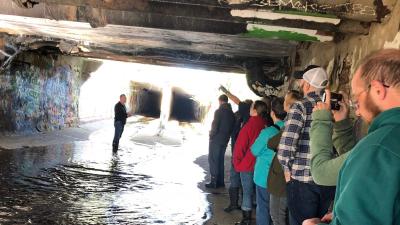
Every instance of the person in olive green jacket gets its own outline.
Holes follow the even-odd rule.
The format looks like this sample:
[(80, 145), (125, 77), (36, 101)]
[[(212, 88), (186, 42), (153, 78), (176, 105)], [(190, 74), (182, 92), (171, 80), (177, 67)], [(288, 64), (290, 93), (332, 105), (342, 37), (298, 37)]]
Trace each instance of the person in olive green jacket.
[[(319, 110), (320, 104), (315, 107), (312, 116), (312, 120), (310, 134), (310, 148), (312, 156), (311, 161), (311, 173), (315, 183), (326, 186), (336, 186), (339, 171), (350, 152), (349, 151), (356, 145), (356, 139), (353, 133), (353, 128), (351, 119), (348, 117), (349, 113), (349, 109), (347, 96), (344, 94), (344, 100), (338, 104), (341, 106), (339, 111)], [(333, 146), (334, 146), (339, 156), (336, 155), (333, 151)], [(329, 90), (327, 90), (325, 95), (330, 96)], [(327, 98), (329, 102), (330, 97)]]
[[(323, 224), (330, 221), (330, 225), (351, 225), (355, 224), (370, 225), (400, 225), (400, 122), (400, 50), (386, 49), (377, 52), (368, 57), (357, 70), (352, 80), (352, 88), (354, 104), (356, 108), (356, 114), (361, 115), (366, 122), (370, 124), (368, 135), (359, 142), (352, 150), (342, 167), (339, 175), (333, 213), (333, 217), (315, 218), (304, 221), (303, 225)], [(321, 103), (319, 109), (324, 110), (329, 110), (329, 104)]]

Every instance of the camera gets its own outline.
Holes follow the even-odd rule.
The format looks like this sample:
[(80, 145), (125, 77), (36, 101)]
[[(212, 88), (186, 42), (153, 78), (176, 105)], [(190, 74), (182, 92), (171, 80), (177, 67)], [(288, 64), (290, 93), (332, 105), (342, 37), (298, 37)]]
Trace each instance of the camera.
[[(336, 111), (340, 110), (340, 106), (339, 102), (342, 101), (343, 97), (343, 95), (337, 93), (333, 93), (332, 91), (331, 96), (331, 103), (330, 101), (331, 106), (331, 110), (335, 110)], [(323, 100), (325, 103), (326, 98), (325, 93), (323, 95)]]

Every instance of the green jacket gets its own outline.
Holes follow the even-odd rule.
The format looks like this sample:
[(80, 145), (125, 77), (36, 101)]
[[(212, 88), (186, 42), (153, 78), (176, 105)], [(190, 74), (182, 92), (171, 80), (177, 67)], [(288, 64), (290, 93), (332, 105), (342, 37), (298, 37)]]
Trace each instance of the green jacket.
[(334, 218), (330, 225), (351, 225), (355, 224), (370, 225), (400, 225), (400, 107), (380, 113), (374, 120), (369, 128), (368, 135), (357, 144), (352, 151), (345, 162), (340, 172), (335, 199), (334, 214)]
[[(312, 155), (311, 162), (311, 173), (315, 183), (326, 186), (336, 186), (339, 172), (350, 151), (355, 145), (355, 138), (353, 134), (352, 123), (350, 119), (347, 119), (334, 123), (331, 112), (324, 110), (313, 112), (310, 134), (310, 150)], [(333, 151), (333, 145), (335, 148), (339, 155), (340, 156), (336, 156)]]
[[(286, 197), (286, 183), (282, 166), (279, 161), (277, 157), (277, 154), (275, 154), (269, 172), (267, 181), (268, 191), (271, 194), (277, 197)], [(282, 128), (281, 130), (278, 134), (271, 138), (268, 142), (268, 148), (272, 149), (275, 152), (277, 152), (280, 141), (283, 132)]]

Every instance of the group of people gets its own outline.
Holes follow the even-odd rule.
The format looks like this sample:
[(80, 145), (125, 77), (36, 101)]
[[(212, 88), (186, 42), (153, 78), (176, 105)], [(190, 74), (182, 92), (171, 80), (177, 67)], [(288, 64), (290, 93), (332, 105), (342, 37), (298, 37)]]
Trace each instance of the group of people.
[[(231, 140), (232, 152), (229, 193), (230, 203), (225, 212), (242, 209), (242, 220), (236, 224), (247, 225), (252, 223), (253, 196), (255, 195), (257, 225), (311, 225), (318, 224), (347, 225), (354, 224), (389, 225), (400, 224), (400, 50), (388, 49), (375, 52), (364, 59), (354, 74), (351, 83), (352, 96), (341, 93), (343, 97), (339, 103), (340, 107), (332, 109), (327, 72), (321, 67), (312, 64), (302, 71), (295, 71), (294, 76), (297, 80), (300, 91), (289, 90), (284, 98), (271, 96), (253, 102), (250, 100), (242, 101), (222, 86), (224, 94), (219, 97), (220, 107), (215, 113), (210, 134), (209, 148), (210, 182), (206, 184), (206, 188), (215, 188), (224, 187), (224, 158), (229, 139)], [(369, 125), (368, 133), (360, 140), (356, 139), (353, 121), (349, 115), (351, 111)], [(234, 114), (228, 100), (238, 105), (238, 111)], [(239, 207), (239, 195), (242, 189), (242, 201)]]

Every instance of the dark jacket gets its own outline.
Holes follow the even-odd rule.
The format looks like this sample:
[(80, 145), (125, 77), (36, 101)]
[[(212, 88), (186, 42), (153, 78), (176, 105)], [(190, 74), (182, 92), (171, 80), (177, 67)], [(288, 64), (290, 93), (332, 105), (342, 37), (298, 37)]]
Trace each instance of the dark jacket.
[(221, 106), (215, 111), (214, 115), (214, 119), (212, 123), (212, 128), (210, 132), (210, 141), (214, 142), (215, 143), (226, 145), (229, 141), (230, 136), (232, 132), (235, 121), (234, 113), (233, 112), (230, 104), (226, 103), (226, 104), (219, 105)]
[(119, 102), (115, 105), (114, 109), (115, 115), (114, 120), (115, 122), (117, 121), (121, 121), (125, 126), (126, 122), (128, 116), (126, 111), (126, 107), (122, 104)]
[(240, 102), (238, 106), (238, 110), (235, 114), (235, 124), (232, 133), (231, 137), (233, 142), (231, 143), (233, 143), (232, 147), (234, 146), (234, 142), (235, 143), (241, 129), (248, 120), (249, 120), (250, 116), (250, 110), (251, 104), (249, 104), (245, 102)]
[[(286, 183), (283, 169), (278, 159), (276, 154), (274, 158), (273, 159), (271, 167), (269, 171), (267, 182), (268, 192), (273, 195), (275, 196), (282, 197), (286, 197)], [(282, 129), (278, 134), (271, 138), (268, 143), (268, 148), (273, 149), (276, 153), (279, 145), (282, 134)]]

